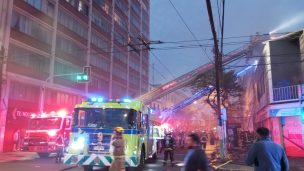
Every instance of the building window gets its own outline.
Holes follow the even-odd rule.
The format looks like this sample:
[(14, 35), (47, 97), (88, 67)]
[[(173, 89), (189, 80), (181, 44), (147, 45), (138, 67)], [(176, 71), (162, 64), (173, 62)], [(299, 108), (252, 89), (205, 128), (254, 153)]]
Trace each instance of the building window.
[(89, 8), (87, 4), (81, 0), (66, 0), (66, 2), (67, 2), (72, 6), (79, 12), (87, 16), (88, 16), (88, 12), (90, 10), (88, 10)]
[(49, 30), (41, 24), (30, 19), (14, 11), (12, 15), (11, 26), (13, 28), (30, 36), (40, 41), (50, 45), (51, 41), (51, 36), (52, 34), (50, 30)]
[(9, 57), (8, 59), (9, 61), (28, 68), (33, 70), (39, 73), (43, 72), (44, 73), (48, 73), (49, 71), (49, 66), (50, 62), (49, 59), (43, 56), (28, 50), (22, 48), (11, 44), (9, 48)]
[(128, 4), (126, 4), (124, 0), (116, 0), (115, 2), (115, 6), (119, 8), (125, 16), (128, 16)]
[(24, 0), (24, 1), (38, 10), (43, 12), (49, 16), (52, 17), (54, 16), (54, 4), (48, 0)]
[(109, 42), (105, 40), (105, 39), (100, 36), (99, 37), (96, 33), (92, 32), (91, 39), (91, 43), (95, 45), (97, 47), (106, 52), (110, 52), (110, 47)]
[(133, 3), (132, 2), (131, 7), (135, 13), (139, 16), (140, 16), (141, 9), (140, 8), (140, 3), (138, 1), (134, 0), (132, 1)]
[(85, 48), (82, 47), (73, 41), (64, 37), (60, 35), (57, 35), (56, 44), (56, 49), (57, 49), (64, 52), (74, 56), (79, 59), (84, 60), (85, 60), (86, 52)]
[(94, 75), (92, 75), (92, 79), (90, 83), (91, 86), (98, 89), (107, 90), (108, 88), (108, 81), (102, 79)]
[(104, 5), (106, 0), (93, 0), (93, 3), (94, 1), (97, 5), (102, 6)]
[(114, 13), (114, 20), (123, 30), (127, 30), (128, 28), (128, 24), (126, 20), (122, 20), (120, 16), (116, 13)]
[(99, 68), (107, 72), (111, 71), (110, 70), (110, 61), (107, 60), (97, 54), (93, 52), (93, 54), (91, 56), (90, 60), (90, 64)]
[(127, 45), (127, 38), (120, 33), (116, 31), (115, 33), (114, 31), (114, 37), (115, 41), (119, 42), (120, 44), (124, 46), (125, 45)]
[(130, 76), (129, 80), (130, 78), (129, 82), (130, 80), (130, 84), (131, 83), (134, 85), (139, 86), (140, 82), (140, 79), (138, 74), (131, 73)]
[(113, 75), (117, 76), (118, 77), (123, 80), (127, 80), (127, 71), (126, 67), (120, 65), (115, 63), (113, 69)]
[(131, 55), (129, 62), (129, 66), (133, 69), (138, 72), (140, 72), (140, 67), (139, 60), (136, 60), (134, 56), (133, 58)]
[(37, 102), (39, 95), (39, 88), (31, 85), (25, 84), (18, 82), (12, 81), (10, 85), (10, 98), (24, 101)]
[(118, 60), (119, 61), (120, 61), (125, 64), (127, 63), (127, 56), (123, 53), (125, 52), (123, 52), (117, 48), (114, 48), (114, 58)]
[(120, 98), (126, 95), (126, 87), (124, 86), (120, 86), (122, 85), (116, 84), (114, 82), (113, 87), (113, 94), (115, 95), (112, 95), (116, 98)]
[(93, 13), (92, 18), (92, 22), (94, 23), (102, 30), (107, 33), (110, 33), (111, 31), (111, 25), (109, 21), (105, 19), (102, 15), (99, 15), (97, 11), (94, 10)]
[(74, 74), (81, 73), (82, 73), (82, 68), (75, 66), (74, 66), (71, 64), (64, 64), (57, 61), (55, 62), (54, 73), (55, 75), (66, 74), (71, 74), (71, 75), (63, 77), (61, 77), (59, 78), (67, 79), (71, 81), (76, 81), (76, 75)]
[(105, 11), (105, 13), (109, 15), (110, 11), (110, 8), (108, 4), (103, 4), (105, 5), (101, 8)]
[(73, 31), (80, 36), (86, 39), (87, 39), (87, 30), (88, 30), (86, 26), (85, 26), (73, 17), (70, 15), (61, 10), (59, 12), (58, 19), (59, 23), (63, 25), (69, 29)]
[(137, 17), (131, 17), (130, 21), (133, 26), (136, 27), (139, 31), (140, 29), (140, 21), (135, 18)]

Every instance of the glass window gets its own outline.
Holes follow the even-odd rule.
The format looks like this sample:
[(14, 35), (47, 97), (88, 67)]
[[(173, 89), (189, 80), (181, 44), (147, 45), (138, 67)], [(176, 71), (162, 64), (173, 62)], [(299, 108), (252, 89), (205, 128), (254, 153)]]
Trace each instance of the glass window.
[(110, 61), (109, 61), (105, 59), (101, 56), (93, 52), (93, 54), (91, 56), (90, 60), (90, 64), (99, 68), (100, 69), (105, 70), (103, 71), (109, 72), (110, 70)]
[(43, 12), (48, 15), (48, 16), (53, 17), (54, 13), (54, 4), (48, 0), (24, 0), (24, 1), (38, 10)]
[(14, 11), (12, 15), (11, 26), (13, 28), (30, 36), (34, 38), (47, 44), (50, 44), (51, 42), (51, 35), (52, 35), (51, 31), (41, 24), (26, 17)]
[(119, 126), (122, 127), (126, 129), (134, 129), (136, 128), (137, 118), (137, 113), (135, 110), (131, 109), (108, 108), (107, 109), (95, 108), (94, 108), (77, 108), (76, 110), (75, 108), (74, 119), (74, 125), (80, 127), (102, 128), (108, 128), (112, 129)]
[(31, 119), (29, 123), (29, 130), (44, 130), (55, 129), (59, 129), (61, 125), (62, 118), (55, 117), (53, 118), (39, 118)]
[(84, 60), (85, 60), (86, 55), (86, 51), (85, 48), (79, 45), (72, 40), (69, 39), (60, 35), (57, 35), (56, 44), (56, 49), (60, 50), (74, 56), (79, 59)]
[(70, 15), (66, 13), (62, 10), (60, 10), (59, 13), (58, 18), (58, 22), (66, 27), (71, 30), (78, 34), (80, 36), (86, 39), (87, 39), (87, 30), (88, 30), (86, 26)]
[(106, 52), (110, 52), (110, 47), (109, 42), (102, 37), (97, 35), (96, 33), (92, 32), (91, 39), (91, 43), (95, 45), (97, 47)]
[(44, 73), (48, 73), (49, 71), (49, 64), (50, 60), (48, 58), (38, 54), (31, 51), (11, 44), (9, 48), (9, 59), (8, 57), (9, 62), (12, 62), (22, 66), (27, 67), (30, 69), (31, 69), (40, 73), (42, 72)]
[(101, 15), (95, 10), (93, 10), (92, 21), (94, 23), (100, 28), (101, 28), (101, 30), (107, 33), (110, 33), (111, 31), (111, 26), (110, 22)]

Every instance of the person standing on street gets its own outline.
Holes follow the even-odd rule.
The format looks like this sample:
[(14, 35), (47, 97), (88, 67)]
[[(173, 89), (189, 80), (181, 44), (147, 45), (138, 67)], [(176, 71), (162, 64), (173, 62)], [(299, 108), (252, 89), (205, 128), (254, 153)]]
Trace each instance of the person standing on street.
[(204, 149), (206, 150), (207, 140), (208, 142), (208, 136), (206, 132), (204, 131), (202, 135), (201, 142)]
[(256, 130), (258, 138), (259, 138), (258, 141), (253, 144), (248, 153), (247, 159), (246, 160), (246, 164), (249, 166), (255, 165), (255, 171), (288, 171), (289, 167), (288, 159), (284, 150), (282, 146), (273, 142), (270, 138), (269, 135), (269, 131), (266, 127), (261, 127)]
[(195, 133), (191, 133), (193, 134), (188, 135), (186, 139), (186, 145), (188, 149), (188, 151), (184, 159), (184, 161), (185, 167), (184, 165), (183, 171), (208, 171), (208, 166), (207, 157), (204, 150), (202, 149), (200, 144), (200, 140), (199, 136)]
[(111, 145), (113, 146), (113, 156), (114, 158), (111, 164), (109, 171), (124, 171), (125, 169), (125, 164), (124, 166), (125, 160), (125, 142), (122, 135), (124, 130), (122, 127), (116, 127), (114, 130), (114, 134), (111, 141)]
[(20, 149), (20, 130), (19, 129), (15, 131), (13, 135), (13, 145), (14, 143), (13, 147), (13, 151), (19, 151)]
[(168, 164), (167, 163), (168, 158), (170, 155), (171, 165), (173, 166), (174, 157), (175, 141), (173, 137), (172, 136), (171, 132), (167, 132), (162, 142), (162, 149), (164, 149), (164, 165)]
[(61, 160), (63, 156), (64, 148), (65, 145), (63, 136), (61, 134), (59, 135), (58, 136), (56, 140), (56, 153), (55, 162), (57, 163), (61, 163), (62, 160)]

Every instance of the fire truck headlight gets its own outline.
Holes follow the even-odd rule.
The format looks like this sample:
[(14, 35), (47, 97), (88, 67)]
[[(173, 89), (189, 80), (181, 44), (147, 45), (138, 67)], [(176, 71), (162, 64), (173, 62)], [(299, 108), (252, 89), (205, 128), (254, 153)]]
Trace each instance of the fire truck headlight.
[(53, 137), (57, 134), (56, 130), (50, 130), (47, 132), (49, 136)]

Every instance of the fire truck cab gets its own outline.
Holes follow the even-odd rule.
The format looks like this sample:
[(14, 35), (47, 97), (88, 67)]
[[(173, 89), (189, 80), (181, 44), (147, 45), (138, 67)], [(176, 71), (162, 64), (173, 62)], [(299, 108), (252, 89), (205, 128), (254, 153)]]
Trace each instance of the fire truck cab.
[(57, 113), (53, 112), (49, 114), (42, 114), (37, 116), (33, 115), (29, 121), (28, 129), (27, 129), (23, 145), (23, 149), (27, 150), (31, 152), (37, 152), (41, 158), (48, 157), (50, 153), (56, 152), (56, 147), (58, 144), (58, 138), (62, 138), (64, 145), (68, 143), (69, 136), (71, 129), (72, 116), (66, 114), (68, 113), (63, 111), (58, 111)]

